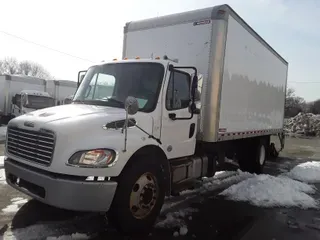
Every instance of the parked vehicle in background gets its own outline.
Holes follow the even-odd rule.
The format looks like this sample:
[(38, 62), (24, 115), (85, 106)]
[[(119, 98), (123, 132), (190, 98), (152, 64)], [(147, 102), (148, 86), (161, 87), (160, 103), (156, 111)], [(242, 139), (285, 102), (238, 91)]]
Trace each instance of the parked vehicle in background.
[[(6, 180), (9, 185), (44, 203), (65, 209), (81, 211), (106, 212), (109, 219), (120, 231), (127, 233), (147, 233), (153, 225), (167, 196), (192, 187), (195, 180), (205, 176), (210, 177), (215, 174), (217, 163), (223, 164), (226, 156), (237, 159), (242, 170), (260, 174), (263, 170), (264, 164), (273, 151), (269, 136), (277, 134), (284, 147), (284, 108), (288, 63), (265, 41), (227, 4), (209, 8), (127, 23), (124, 30), (123, 60), (95, 64), (88, 69), (73, 99), (73, 103), (36, 111), (31, 115), (23, 115), (12, 120), (8, 123), (5, 165)], [(34, 141), (29, 135), (35, 136), (42, 141)]]
[(72, 103), (72, 102), (74, 95), (69, 95), (71, 96), (66, 97), (63, 102), (63, 104), (68, 104)]
[(47, 90), (51, 96), (53, 96), (55, 100), (56, 105), (60, 105), (64, 104), (64, 100), (69, 96), (74, 94), (76, 92), (77, 88), (77, 82), (68, 80), (48, 80), (47, 83)]
[(0, 112), (0, 124), (7, 124), (9, 120), (17, 116), (19, 116), (32, 111), (48, 107), (55, 106), (54, 101), (52, 97), (46, 91), (46, 80), (25, 76), (4, 75), (0, 75)]

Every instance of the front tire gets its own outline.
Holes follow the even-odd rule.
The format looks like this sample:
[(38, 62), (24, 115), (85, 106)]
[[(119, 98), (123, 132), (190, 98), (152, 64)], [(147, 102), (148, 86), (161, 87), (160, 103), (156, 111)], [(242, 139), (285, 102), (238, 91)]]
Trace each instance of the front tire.
[(130, 235), (145, 234), (149, 233), (153, 226), (159, 214), (163, 204), (165, 196), (165, 183), (160, 162), (153, 156), (142, 156), (140, 155), (131, 160), (119, 177), (117, 190), (110, 209), (107, 215), (112, 225), (116, 227), (119, 232)]

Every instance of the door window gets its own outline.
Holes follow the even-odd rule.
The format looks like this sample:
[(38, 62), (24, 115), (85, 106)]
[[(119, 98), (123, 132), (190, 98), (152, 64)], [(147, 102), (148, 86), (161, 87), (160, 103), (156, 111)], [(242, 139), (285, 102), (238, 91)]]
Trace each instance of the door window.
[(175, 71), (171, 73), (170, 79), (168, 85), (166, 96), (166, 106), (167, 110), (174, 110), (183, 109), (188, 107), (190, 103), (190, 76), (188, 73), (177, 71)]

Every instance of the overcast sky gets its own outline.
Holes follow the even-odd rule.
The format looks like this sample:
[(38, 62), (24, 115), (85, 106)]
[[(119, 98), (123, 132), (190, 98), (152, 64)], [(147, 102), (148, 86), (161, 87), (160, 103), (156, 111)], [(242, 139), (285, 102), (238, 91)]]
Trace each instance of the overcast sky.
[[(40, 63), (53, 75), (58, 79), (76, 80), (77, 72), (85, 69), (93, 62), (98, 62), (115, 58), (121, 58), (122, 49), (123, 27), (126, 22), (131, 21), (217, 5), (227, 3), (236, 11), (272, 46), (289, 62), (289, 85), (296, 89), (297, 94), (309, 101), (320, 98), (319, 58), (320, 54), (320, 0), (194, 0), (89, 0), (69, 0), (65, 1), (59, 0), (44, 1), (28, 0), (0, 0), (1, 4), (0, 25), (0, 58), (11, 55), (19, 60), (32, 60)], [(22, 38), (60, 51), (67, 54), (57, 52), (23, 41), (7, 34), (18, 36)], [(72, 57), (66, 54), (77, 56)]]

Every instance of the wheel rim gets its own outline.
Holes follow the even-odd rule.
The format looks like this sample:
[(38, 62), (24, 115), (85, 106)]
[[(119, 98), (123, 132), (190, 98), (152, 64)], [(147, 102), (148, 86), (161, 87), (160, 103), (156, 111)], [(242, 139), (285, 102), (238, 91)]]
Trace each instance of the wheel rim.
[(260, 165), (263, 165), (264, 164), (265, 158), (266, 153), (264, 145), (261, 145), (260, 149), (260, 153), (259, 160)]
[(138, 219), (142, 219), (149, 215), (152, 210), (154, 207), (158, 197), (158, 185), (156, 179), (153, 174), (149, 173), (144, 173), (144, 174), (140, 176), (140, 177), (133, 186), (130, 196), (130, 209), (133, 216)]

